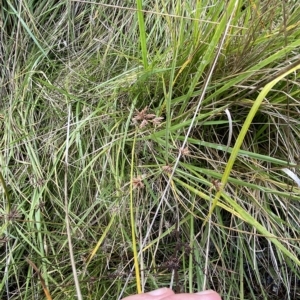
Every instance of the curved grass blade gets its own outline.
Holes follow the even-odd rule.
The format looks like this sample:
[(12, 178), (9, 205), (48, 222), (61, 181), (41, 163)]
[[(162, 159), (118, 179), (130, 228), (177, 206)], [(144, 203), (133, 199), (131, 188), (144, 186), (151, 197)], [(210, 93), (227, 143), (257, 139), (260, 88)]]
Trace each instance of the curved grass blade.
[(207, 221), (208, 221), (214, 210), (223, 192), (222, 190), (225, 186), (227, 182), (234, 163), (240, 150), (243, 141), (245, 137), (250, 125), (260, 106), (265, 97), (268, 93), (273, 87), (275, 85), (286, 76), (293, 72), (297, 71), (300, 67), (300, 60), (296, 60), (298, 61), (290, 66), (289, 66), (288, 70), (281, 74), (265, 86), (255, 101), (245, 121), (234, 146), (230, 157), (221, 180), (222, 188), (217, 192), (213, 201), (211, 209), (208, 214), (203, 224), (203, 227)]

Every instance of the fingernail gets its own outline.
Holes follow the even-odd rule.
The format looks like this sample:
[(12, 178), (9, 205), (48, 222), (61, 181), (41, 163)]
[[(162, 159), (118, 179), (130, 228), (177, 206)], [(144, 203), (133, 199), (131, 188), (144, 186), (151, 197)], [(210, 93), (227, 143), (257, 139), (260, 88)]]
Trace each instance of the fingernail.
[(162, 288), (149, 292), (148, 293), (149, 295), (154, 296), (159, 296), (165, 294), (167, 290), (167, 288)]
[(196, 293), (198, 295), (207, 295), (216, 293), (212, 290), (208, 290), (204, 291)]

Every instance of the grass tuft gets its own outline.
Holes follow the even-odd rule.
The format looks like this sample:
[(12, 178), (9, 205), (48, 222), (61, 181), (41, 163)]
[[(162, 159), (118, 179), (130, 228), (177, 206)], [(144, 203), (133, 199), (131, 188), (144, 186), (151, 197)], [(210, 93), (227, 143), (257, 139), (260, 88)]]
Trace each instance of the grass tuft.
[(1, 41), (0, 52), (0, 212), (0, 299), (73, 299), (81, 297), (85, 299), (121, 299), (125, 296), (167, 286), (178, 292), (194, 292), (213, 288), (222, 295), (222, 299), (299, 299), (300, 267), (299, 217), (300, 213), (299, 162), (300, 123), (299, 96), (300, 7), (297, 1), (253, 0), (207, 1), (107, 1), (24, 1), (4, 0), (0, 12)]

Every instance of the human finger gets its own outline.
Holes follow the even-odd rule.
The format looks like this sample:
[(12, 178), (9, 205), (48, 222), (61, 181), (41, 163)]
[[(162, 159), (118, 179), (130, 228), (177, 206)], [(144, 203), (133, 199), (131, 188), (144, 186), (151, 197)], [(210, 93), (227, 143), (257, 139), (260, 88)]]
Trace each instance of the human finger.
[(195, 294), (186, 294), (188, 293), (176, 294), (172, 295), (161, 298), (158, 299), (163, 300), (221, 300), (221, 298), (219, 294), (211, 290), (207, 290), (207, 291), (200, 292)]
[(149, 292), (141, 294), (129, 296), (121, 300), (159, 300), (165, 297), (168, 297), (174, 295), (174, 293), (171, 289), (167, 288), (162, 288)]

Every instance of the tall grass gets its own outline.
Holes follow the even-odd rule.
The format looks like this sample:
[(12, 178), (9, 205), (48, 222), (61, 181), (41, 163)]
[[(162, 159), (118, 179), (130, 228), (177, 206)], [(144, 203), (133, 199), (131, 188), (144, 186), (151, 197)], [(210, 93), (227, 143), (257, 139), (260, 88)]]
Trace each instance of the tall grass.
[(194, 292), (209, 288), (217, 290), (224, 299), (299, 299), (300, 267), (299, 219), (300, 211), (299, 161), (300, 155), (299, 79), (300, 55), (299, 5), (297, 1), (277, 1), (273, 0), (187, 1), (54, 1), (4, 0), (0, 14), (1, 37), (0, 58), (1, 69), (0, 110), (0, 215), (2, 220), (0, 230), (0, 299), (120, 299), (127, 295), (169, 285), (177, 292)]

